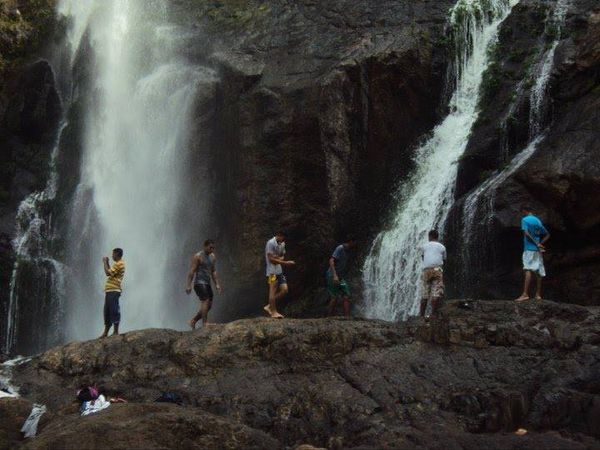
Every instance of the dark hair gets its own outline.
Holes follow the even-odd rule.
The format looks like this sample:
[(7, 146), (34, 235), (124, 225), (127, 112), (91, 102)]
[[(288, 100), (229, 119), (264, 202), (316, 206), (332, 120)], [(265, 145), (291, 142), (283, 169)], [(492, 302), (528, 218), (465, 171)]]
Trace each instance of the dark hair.
[(275, 236), (281, 236), (285, 237), (286, 236), (286, 232), (283, 230), (279, 229), (279, 230), (275, 232)]
[(345, 238), (344, 243), (356, 242), (357, 239), (355, 235), (353, 234), (347, 234)]
[(530, 212), (532, 211), (532, 208), (530, 206), (526, 205), (522, 205), (520, 209), (521, 211)]
[(214, 241), (212, 239), (208, 239), (204, 241), (204, 246), (206, 247), (210, 245), (214, 245)]
[(437, 240), (439, 238), (439, 234), (437, 230), (430, 230), (428, 234), (429, 238)]
[(113, 252), (114, 254), (115, 252), (120, 259), (123, 255), (123, 249), (119, 248), (115, 248), (114, 250), (113, 248)]

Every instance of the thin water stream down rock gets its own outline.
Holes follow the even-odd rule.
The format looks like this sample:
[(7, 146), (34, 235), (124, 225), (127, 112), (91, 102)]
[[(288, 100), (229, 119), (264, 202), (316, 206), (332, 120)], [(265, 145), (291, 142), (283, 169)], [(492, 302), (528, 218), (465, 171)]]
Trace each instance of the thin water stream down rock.
[[(14, 368), (13, 379), (24, 399), (0, 402), (0, 408), (16, 418), (24, 401), (47, 404), (49, 412), (41, 419), (39, 437), (24, 443), (24, 448), (292, 448), (303, 443), (327, 448), (477, 449), (575, 449), (596, 448), (600, 443), (600, 399), (598, 388), (600, 329), (599, 310), (544, 301), (517, 306), (512, 301), (453, 301), (444, 307), (440, 318), (425, 322), (417, 318), (397, 325), (378, 321), (333, 319), (291, 320), (248, 319), (193, 332), (154, 329), (54, 348)], [(95, 416), (79, 417), (74, 399), (78, 385), (94, 382), (110, 396), (126, 397), (130, 404), (116, 404)], [(174, 391), (183, 397), (183, 406), (153, 404), (162, 391)], [(13, 419), (0, 426), (10, 438)], [(513, 434), (519, 426), (530, 430), (524, 438)]]

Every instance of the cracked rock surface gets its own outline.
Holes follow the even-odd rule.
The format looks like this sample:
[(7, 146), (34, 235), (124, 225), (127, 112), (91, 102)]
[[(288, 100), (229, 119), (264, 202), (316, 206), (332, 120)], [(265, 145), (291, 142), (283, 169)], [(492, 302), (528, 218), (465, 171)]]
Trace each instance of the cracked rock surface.
[[(600, 351), (600, 309), (545, 302), (516, 305), (512, 302), (455, 302), (446, 304), (440, 317), (427, 322), (416, 318), (400, 324), (363, 320), (327, 319), (293, 320), (248, 319), (192, 332), (153, 329), (131, 332), (118, 337), (69, 344), (50, 350), (14, 368), (13, 382), (21, 387), (22, 401), (45, 403), (50, 410), (40, 425), (39, 436), (22, 444), (29, 448), (294, 448), (300, 445), (333, 448), (546, 448), (565, 449), (596, 448), (600, 445)], [(74, 398), (78, 385), (95, 382), (109, 396), (124, 396), (130, 403), (115, 405), (95, 416), (79, 418)], [(183, 399), (183, 406), (152, 403), (164, 391), (178, 392)], [(4, 429), (5, 445), (16, 445), (13, 431)], [(529, 431), (525, 436), (515, 436), (514, 431), (521, 426)], [(15, 400), (0, 400), (0, 408), (11, 414), (6, 402)]]

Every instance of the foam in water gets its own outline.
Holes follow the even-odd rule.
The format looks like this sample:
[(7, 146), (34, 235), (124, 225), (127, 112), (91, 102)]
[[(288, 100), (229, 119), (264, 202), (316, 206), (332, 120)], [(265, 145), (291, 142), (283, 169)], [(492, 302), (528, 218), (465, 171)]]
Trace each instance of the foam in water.
[(450, 102), (450, 114), (434, 129), (432, 137), (416, 151), (415, 161), (416, 171), (398, 192), (398, 207), (390, 228), (377, 236), (365, 263), (363, 278), (365, 293), (364, 314), (369, 317), (396, 321), (418, 312), (421, 266), (420, 246), (424, 244), (427, 231), (444, 223), (453, 200), (453, 192), (457, 171), (457, 162), (467, 145), (469, 134), (478, 114), (479, 93), (483, 74), (488, 65), (488, 48), (495, 43), (499, 27), (517, 1), (513, 0), (460, 0), (451, 11), (451, 20), (457, 46), (455, 67), (456, 75), (456, 87)]
[[(103, 275), (101, 257), (109, 256), (112, 248), (123, 247), (126, 270), (121, 306), (124, 330), (152, 327), (182, 327), (186, 324), (175, 310), (182, 308), (175, 300), (182, 297), (186, 269), (174, 264), (178, 259), (187, 264), (193, 248), (186, 255), (180, 252), (181, 242), (192, 232), (201, 232), (203, 209), (198, 208), (198, 223), (183, 223), (180, 219), (182, 200), (187, 194), (183, 189), (190, 155), (190, 133), (197, 94), (203, 84), (214, 82), (216, 76), (211, 70), (191, 64), (181, 57), (181, 31), (168, 23), (166, 2), (155, 0), (97, 0), (81, 5), (81, 0), (62, 0), (61, 10), (73, 15), (73, 39), (89, 37), (97, 68), (96, 78), (97, 100), (85, 114), (86, 125), (81, 183), (78, 187), (73, 205), (72, 241), (69, 253), (72, 261), (79, 261), (70, 295), (68, 316), (70, 337), (82, 339), (96, 336), (102, 328)], [(201, 177), (193, 183), (200, 188), (205, 180)], [(186, 311), (193, 305), (189, 302), (182, 307)]]

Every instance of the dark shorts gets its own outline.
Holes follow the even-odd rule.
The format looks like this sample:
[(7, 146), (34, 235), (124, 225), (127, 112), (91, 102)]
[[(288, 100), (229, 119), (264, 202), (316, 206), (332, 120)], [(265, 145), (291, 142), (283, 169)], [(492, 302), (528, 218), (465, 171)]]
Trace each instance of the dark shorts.
[(282, 285), (287, 283), (286, 277), (282, 274), (278, 274), (278, 275), (273, 274), (267, 276), (267, 281), (269, 285), (277, 283), (277, 285)]
[(110, 326), (114, 324), (118, 325), (120, 322), (120, 310), (119, 299), (122, 293), (114, 291), (105, 293), (104, 316), (104, 320), (105, 326)]
[(205, 284), (195, 284), (194, 286), (194, 290), (200, 301), (205, 301), (207, 300), (212, 301), (214, 296), (213, 293), (211, 285)]
[(346, 298), (350, 297), (350, 291), (349, 287), (347, 283), (344, 279), (340, 279), (338, 284), (333, 282), (333, 277), (327, 276), (327, 289), (329, 294), (331, 298)]

